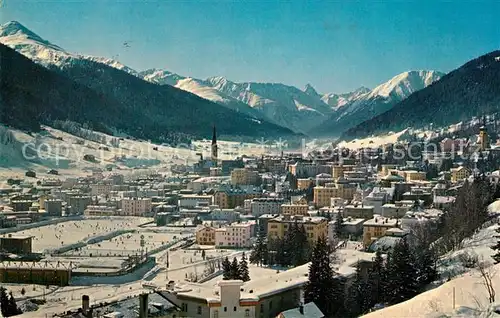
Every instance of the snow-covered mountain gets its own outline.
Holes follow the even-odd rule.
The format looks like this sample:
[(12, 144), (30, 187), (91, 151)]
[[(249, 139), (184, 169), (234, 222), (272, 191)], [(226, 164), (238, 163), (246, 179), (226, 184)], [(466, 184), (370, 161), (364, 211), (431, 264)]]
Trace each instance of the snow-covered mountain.
[(78, 63), (85, 60), (89, 60), (105, 64), (110, 66), (127, 72), (134, 75), (138, 74), (136, 71), (113, 59), (76, 54), (67, 52), (62, 48), (42, 38), (28, 29), (20, 23), (16, 21), (10, 21), (0, 26), (0, 43), (12, 48), (37, 63), (49, 68), (53, 67), (62, 68), (69, 63)]
[(443, 74), (433, 71), (411, 71), (400, 74), (372, 90), (362, 87), (352, 92), (341, 94), (330, 93), (326, 94), (318, 93), (310, 83), (302, 90), (296, 87), (279, 83), (233, 82), (224, 77), (213, 77), (203, 80), (177, 74), (166, 70), (154, 69), (139, 72), (113, 59), (71, 53), (39, 36), (14, 20), (0, 26), (0, 42), (14, 49), (39, 64), (51, 69), (63, 69), (71, 65), (80, 65), (88, 61), (98, 62), (126, 72), (156, 84), (173, 86), (242, 113), (271, 122), (298, 132), (311, 132), (315, 134), (335, 134), (388, 110), (396, 103), (406, 98), (412, 93), (425, 87), (440, 78)]
[(328, 94), (324, 94), (321, 98), (325, 103), (329, 105), (335, 110), (337, 110), (343, 106), (347, 105), (347, 104), (365, 94), (370, 92), (370, 89), (365, 87), (361, 87), (356, 90), (352, 92), (341, 94), (330, 93)]
[(336, 108), (336, 110), (329, 119), (319, 125), (310, 131), (311, 134), (316, 135), (335, 136), (352, 127), (364, 121), (372, 118), (389, 110), (395, 105), (408, 97), (415, 92), (425, 88), (440, 79), (445, 74), (437, 71), (420, 70), (418, 71), (410, 71), (402, 73), (383, 83), (372, 90), (359, 93), (354, 96), (346, 103)]
[(322, 100), (322, 96), (309, 84), (303, 91), (293, 86), (275, 83), (263, 83), (247, 82), (239, 83), (233, 82), (223, 77), (212, 77), (204, 80), (186, 77), (164, 70), (153, 69), (139, 73), (145, 80), (162, 85), (171, 85), (190, 92), (204, 98), (227, 106), (233, 109), (262, 117), (272, 122), (299, 132), (304, 132), (325, 119), (333, 112), (332, 108)]
[(309, 94), (295, 87), (277, 83), (257, 83), (253, 82), (235, 83), (223, 77), (213, 77), (206, 80), (213, 87), (227, 95), (239, 100), (258, 110), (276, 123), (296, 131), (305, 132), (318, 123), (324, 121), (332, 112), (331, 107), (323, 102), (319, 95), (315, 96), (310, 94), (312, 87), (309, 88)]

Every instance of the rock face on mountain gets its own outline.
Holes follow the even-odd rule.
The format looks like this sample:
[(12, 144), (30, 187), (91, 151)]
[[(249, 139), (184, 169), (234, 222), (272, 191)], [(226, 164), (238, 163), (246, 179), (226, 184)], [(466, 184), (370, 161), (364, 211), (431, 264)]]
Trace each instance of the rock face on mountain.
[(420, 128), (432, 123), (436, 127), (449, 125), (463, 120), (467, 120), (474, 116), (480, 116), (500, 111), (500, 51), (495, 51), (470, 61), (457, 69), (444, 76), (438, 81), (423, 89), (412, 94), (387, 111), (355, 126), (345, 132), (345, 137), (355, 137), (371, 135), (375, 133), (399, 130), (407, 127)]
[(426, 87), (439, 80), (445, 74), (435, 71), (410, 71), (399, 74), (390, 80), (378, 86), (374, 89), (363, 93), (359, 93), (349, 101), (336, 109), (329, 119), (311, 130), (309, 134), (321, 136), (337, 136), (346, 130), (364, 121), (372, 118), (390, 109), (399, 102), (407, 98), (412, 94)]

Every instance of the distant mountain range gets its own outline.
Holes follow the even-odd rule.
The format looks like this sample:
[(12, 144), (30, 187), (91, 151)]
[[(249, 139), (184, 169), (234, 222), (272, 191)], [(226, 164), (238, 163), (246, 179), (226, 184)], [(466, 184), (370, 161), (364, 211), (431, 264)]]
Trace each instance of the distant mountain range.
[[(100, 84), (94, 81), (94, 75), (104, 80), (102, 74), (91, 75), (87, 73), (101, 68), (94, 64), (82, 63), (86, 61), (104, 64), (155, 84), (172, 86), (191, 93), (261, 122), (278, 125), (296, 132), (320, 136), (336, 136), (345, 130), (365, 120), (373, 117), (389, 109), (399, 101), (407, 97), (413, 92), (423, 88), (439, 78), (443, 74), (433, 71), (413, 71), (403, 73), (371, 90), (363, 86), (352, 92), (340, 94), (331, 93), (323, 94), (317, 92), (310, 84), (302, 90), (295, 87), (279, 83), (233, 82), (223, 77), (213, 77), (205, 79), (198, 79), (176, 74), (166, 70), (153, 69), (139, 72), (113, 59), (69, 53), (62, 48), (42, 38), (19, 23), (13, 21), (0, 26), (0, 42), (14, 49), (34, 61), (52, 70), (62, 72), (74, 80), (96, 89)], [(123, 98), (115, 90), (109, 87), (100, 91), (104, 94), (108, 93), (123, 102)], [(107, 84), (111, 86), (110, 78), (106, 78)], [(82, 74), (83, 65), (86, 73)]]
[(346, 130), (389, 110), (399, 102), (407, 98), (413, 93), (425, 88), (440, 79), (445, 74), (437, 71), (409, 71), (397, 75), (387, 82), (380, 85), (370, 91), (366, 91), (350, 98), (350, 100), (332, 114), (329, 119), (312, 129), (309, 134), (317, 136), (337, 136)]
[(442, 127), (472, 118), (494, 113), (500, 111), (500, 51), (494, 51), (470, 61), (444, 76), (438, 81), (423, 89), (412, 94), (385, 112), (351, 128), (344, 133), (344, 137), (348, 138), (359, 137), (392, 131), (401, 130), (408, 127), (417, 128), (422, 128), (432, 123), (436, 127)]
[[(141, 138), (170, 142), (182, 135), (198, 137), (210, 137), (212, 125), (216, 125), (220, 134), (224, 136), (257, 137), (270, 137), (295, 135), (292, 131), (248, 114), (232, 110), (175, 87), (155, 85), (140, 78), (137, 72), (114, 60), (73, 54), (43, 39), (17, 22), (10, 22), (0, 27), (0, 46), (2, 71), (0, 81), (0, 122), (16, 127), (37, 131), (40, 123), (49, 123), (57, 119), (69, 119), (77, 122), (89, 124), (97, 130), (120, 131)], [(32, 62), (45, 66), (40, 67)]]

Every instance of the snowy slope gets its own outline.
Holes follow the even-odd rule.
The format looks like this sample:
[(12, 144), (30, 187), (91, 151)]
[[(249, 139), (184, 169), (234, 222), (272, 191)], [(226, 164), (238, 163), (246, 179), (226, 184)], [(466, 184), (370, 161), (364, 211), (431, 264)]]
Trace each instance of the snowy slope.
[(431, 71), (422, 70), (418, 71), (410, 71), (402, 73), (381, 84), (372, 90), (359, 93), (353, 97), (346, 103), (341, 106), (336, 108), (336, 110), (327, 121), (318, 125), (309, 132), (314, 135), (337, 135), (350, 128), (364, 121), (372, 118), (387, 111), (399, 102), (405, 99), (413, 93), (426, 87), (439, 80), (445, 74), (435, 71)]

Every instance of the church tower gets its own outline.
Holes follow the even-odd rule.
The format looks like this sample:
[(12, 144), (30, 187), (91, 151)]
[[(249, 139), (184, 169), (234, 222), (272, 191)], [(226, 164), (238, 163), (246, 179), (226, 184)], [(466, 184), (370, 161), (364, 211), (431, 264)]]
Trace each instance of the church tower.
[(218, 151), (216, 133), (216, 128), (214, 124), (213, 131), (212, 141), (211, 148), (211, 159), (215, 167), (217, 167), (218, 155)]
[(490, 148), (489, 142), (489, 138), (486, 127), (485, 126), (481, 126), (483, 127), (480, 127), (479, 138), (479, 145), (480, 151), (483, 151), (489, 148)]

